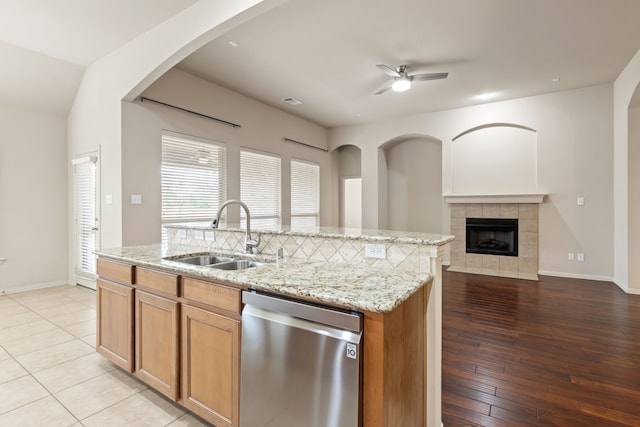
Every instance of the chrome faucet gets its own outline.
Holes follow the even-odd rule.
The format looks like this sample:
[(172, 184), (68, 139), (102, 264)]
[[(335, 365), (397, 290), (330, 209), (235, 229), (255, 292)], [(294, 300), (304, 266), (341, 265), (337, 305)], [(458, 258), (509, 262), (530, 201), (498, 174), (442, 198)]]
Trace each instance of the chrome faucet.
[(224, 208), (231, 204), (237, 204), (241, 206), (244, 210), (246, 215), (246, 231), (244, 243), (244, 253), (252, 254), (254, 248), (257, 248), (261, 240), (259, 232), (258, 235), (258, 239), (254, 240), (251, 235), (250, 222), (250, 213), (248, 208), (246, 204), (241, 201), (237, 200), (228, 200), (221, 205), (214, 219), (212, 220), (211, 227), (215, 229), (219, 228), (219, 222), (221, 214)]

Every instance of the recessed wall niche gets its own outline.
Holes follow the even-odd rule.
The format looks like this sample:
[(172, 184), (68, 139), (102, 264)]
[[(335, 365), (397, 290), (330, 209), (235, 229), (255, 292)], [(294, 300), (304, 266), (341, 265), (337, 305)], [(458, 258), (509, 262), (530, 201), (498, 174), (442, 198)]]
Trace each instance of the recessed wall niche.
[(410, 135), (395, 139), (384, 144), (381, 149), (385, 161), (380, 163), (380, 168), (385, 168), (379, 172), (380, 179), (384, 180), (383, 186), (386, 191), (380, 194), (386, 194), (386, 200), (379, 201), (386, 209), (386, 223), (383, 227), (392, 230), (399, 230), (440, 233), (442, 229), (442, 144), (440, 140), (432, 137), (420, 135)]
[(518, 194), (535, 193), (537, 189), (537, 134), (535, 130), (520, 125), (500, 123), (484, 125), (466, 131), (454, 138), (452, 144), (452, 194)]

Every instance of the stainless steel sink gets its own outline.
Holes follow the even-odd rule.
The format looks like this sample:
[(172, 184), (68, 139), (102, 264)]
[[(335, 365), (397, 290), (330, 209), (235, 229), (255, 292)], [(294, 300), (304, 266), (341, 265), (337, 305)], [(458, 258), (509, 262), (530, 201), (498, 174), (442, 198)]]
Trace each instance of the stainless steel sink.
[(211, 265), (210, 267), (218, 269), (227, 270), (240, 270), (259, 266), (265, 264), (262, 262), (253, 261), (245, 260), (232, 260), (232, 261), (215, 264)]
[(201, 266), (208, 266), (233, 261), (234, 259), (230, 257), (226, 257), (218, 256), (207, 254), (203, 254), (199, 255), (193, 255), (174, 257), (164, 258), (171, 261), (172, 261)]
[(188, 255), (176, 256), (164, 258), (165, 260), (199, 266), (203, 266), (215, 268), (223, 270), (241, 270), (262, 265), (265, 263), (263, 262), (253, 261), (209, 254), (190, 254)]

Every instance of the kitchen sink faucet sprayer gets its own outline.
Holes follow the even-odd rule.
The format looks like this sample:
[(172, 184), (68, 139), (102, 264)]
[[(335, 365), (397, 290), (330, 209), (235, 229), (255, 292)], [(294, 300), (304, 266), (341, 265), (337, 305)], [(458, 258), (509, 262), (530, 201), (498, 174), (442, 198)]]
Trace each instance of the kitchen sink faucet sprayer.
[(244, 210), (246, 215), (246, 231), (244, 245), (244, 252), (249, 254), (253, 254), (253, 249), (258, 247), (261, 240), (259, 232), (258, 235), (258, 239), (254, 240), (251, 235), (250, 222), (250, 213), (248, 208), (246, 204), (241, 201), (237, 200), (228, 200), (221, 205), (214, 219), (212, 220), (211, 227), (215, 229), (219, 228), (219, 222), (221, 214), (224, 208), (231, 204), (237, 204), (241, 206)]

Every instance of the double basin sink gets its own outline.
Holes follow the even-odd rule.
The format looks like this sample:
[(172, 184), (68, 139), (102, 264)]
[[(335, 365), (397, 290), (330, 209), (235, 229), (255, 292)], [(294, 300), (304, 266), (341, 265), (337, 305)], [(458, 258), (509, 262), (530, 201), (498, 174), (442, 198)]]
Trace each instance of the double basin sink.
[(264, 262), (253, 261), (244, 259), (238, 259), (230, 257), (213, 255), (214, 254), (199, 254), (195, 255), (191, 254), (189, 255), (185, 255), (165, 258), (165, 260), (198, 266), (205, 266), (222, 270), (242, 270), (253, 267), (256, 267), (264, 264)]

